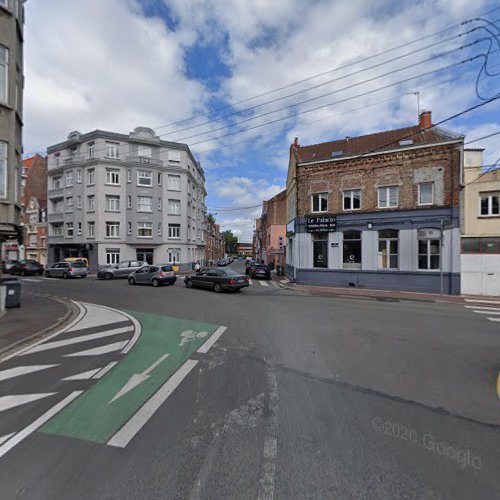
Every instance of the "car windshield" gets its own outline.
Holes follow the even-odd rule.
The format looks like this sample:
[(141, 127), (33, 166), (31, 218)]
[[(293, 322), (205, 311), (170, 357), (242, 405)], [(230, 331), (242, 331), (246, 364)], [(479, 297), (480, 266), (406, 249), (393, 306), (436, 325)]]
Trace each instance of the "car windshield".
[(75, 268), (83, 268), (87, 267), (85, 263), (81, 261), (75, 261), (71, 263), (71, 266)]
[(169, 272), (173, 271), (173, 270), (172, 266), (166, 265), (167, 266), (163, 266), (162, 265), (161, 270), (165, 272)]

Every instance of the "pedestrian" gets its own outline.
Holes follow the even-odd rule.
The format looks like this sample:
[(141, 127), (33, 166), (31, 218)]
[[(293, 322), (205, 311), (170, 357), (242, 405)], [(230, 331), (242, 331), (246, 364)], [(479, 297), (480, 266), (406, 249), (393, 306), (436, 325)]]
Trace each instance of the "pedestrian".
[(198, 260), (195, 264), (195, 272), (197, 273), (199, 272), (201, 268), (200, 263)]

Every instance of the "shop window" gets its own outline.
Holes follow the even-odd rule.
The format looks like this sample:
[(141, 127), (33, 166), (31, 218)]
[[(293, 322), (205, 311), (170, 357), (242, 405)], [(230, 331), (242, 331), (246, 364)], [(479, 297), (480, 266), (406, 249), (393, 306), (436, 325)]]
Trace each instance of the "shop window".
[(361, 231), (351, 230), (343, 232), (343, 267), (349, 269), (361, 269), (362, 248), (361, 241)]
[[(427, 230), (423, 229), (418, 231), (418, 268), (424, 270), (435, 270), (440, 269), (440, 248), (441, 244), (440, 237), (440, 232), (437, 230)], [(432, 236), (434, 232), (437, 236)]]
[(378, 231), (378, 267), (381, 269), (398, 269), (398, 253), (399, 247), (398, 243), (399, 231), (392, 229), (386, 229)]
[(314, 237), (313, 244), (313, 267), (320, 268), (328, 268), (328, 234), (319, 234)]

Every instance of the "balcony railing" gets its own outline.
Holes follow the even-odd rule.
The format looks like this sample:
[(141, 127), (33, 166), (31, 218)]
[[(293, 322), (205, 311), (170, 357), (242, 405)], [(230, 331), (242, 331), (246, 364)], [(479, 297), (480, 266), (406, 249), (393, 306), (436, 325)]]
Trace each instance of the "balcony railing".
[(163, 166), (164, 162), (161, 160), (153, 158), (136, 155), (129, 155), (125, 157), (125, 161), (130, 162), (136, 163), (153, 166)]
[(63, 197), (64, 188), (62, 187), (58, 188), (56, 188), (48, 189), (48, 196), (51, 198)]
[(64, 164), (67, 165), (71, 165), (85, 162), (87, 160), (84, 156), (80, 155), (75, 155), (77, 156), (74, 156), (64, 159)]
[(62, 221), (64, 216), (63, 212), (55, 212), (48, 214), (48, 220), (49, 222), (58, 221)]

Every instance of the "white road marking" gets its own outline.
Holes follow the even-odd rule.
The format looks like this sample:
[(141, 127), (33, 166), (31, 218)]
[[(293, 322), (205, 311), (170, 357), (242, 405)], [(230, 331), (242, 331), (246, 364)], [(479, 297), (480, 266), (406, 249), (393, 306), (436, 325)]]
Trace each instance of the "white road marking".
[(197, 353), (206, 354), (209, 350), (221, 336), (225, 331), (228, 328), (224, 326), (219, 326), (215, 332), (212, 335), (197, 351)]
[(498, 311), (500, 314), (500, 308), (489, 307), (485, 306), (472, 306), (466, 305), (465, 307), (469, 309), (476, 309), (490, 311)]
[(124, 341), (122, 342), (118, 342), (101, 346), (94, 348), (69, 354), (64, 357), (93, 356), (102, 355), (119, 350), (123, 349), (123, 348), (129, 341)]
[(98, 372), (102, 370), (102, 368), (98, 368), (96, 369), (79, 373), (69, 377), (62, 379), (64, 381), (83, 380), (87, 380), (93, 378)]
[(0, 445), (12, 437), (15, 433), (14, 431), (13, 433), (7, 434), (3, 436), (0, 436)]
[(20, 366), (13, 368), (1, 371), (0, 374), (0, 381), (26, 374), (32, 373), (38, 371), (54, 367), (59, 366), (58, 364), (49, 364), (47, 365), (34, 365)]
[(52, 342), (39, 345), (23, 353), (23, 355), (26, 355), (66, 346), (72, 345), (77, 343), (90, 341), (107, 337), (124, 333), (131, 332), (133, 328), (129, 327), (122, 327), (124, 328), (119, 328), (102, 332), (94, 333), (57, 341)]
[(43, 281), (41, 279), (31, 278), (22, 278), (22, 281), (31, 282), (39, 282)]
[(51, 393), (27, 394), (15, 395), (11, 395), (0, 397), (0, 412), (25, 404), (54, 395), (57, 392), (49, 392)]
[(279, 281), (283, 284), (288, 283), (289, 283), (289, 279), (284, 279), (282, 280)]
[(39, 428), (50, 419), (81, 394), (84, 391), (74, 391), (69, 395), (46, 412), (44, 414), (3, 444), (0, 448), (0, 458), (14, 447)]
[(480, 314), (485, 314), (500, 315), (500, 310), (474, 310), (473, 312)]
[(263, 281), (259, 281), (259, 284), (260, 282), (261, 286), (268, 287), (269, 285), (268, 283)]
[(465, 299), (466, 302), (475, 303), (482, 303), (491, 304), (495, 304), (500, 306), (500, 301), (489, 300), (477, 299)]
[(140, 384), (145, 381), (151, 376), (149, 374), (171, 354), (166, 353), (153, 363), (145, 370), (141, 374), (134, 373), (128, 381), (120, 390), (109, 402), (109, 404), (118, 399)]
[(107, 443), (108, 445), (123, 448), (127, 445), (154, 414), (196, 365), (199, 361), (188, 359), (165, 383), (131, 418)]
[(124, 314), (120, 311), (97, 305), (88, 303), (83, 303), (87, 310), (87, 313), (83, 319), (76, 325), (68, 329), (67, 331), (71, 331), (107, 325), (124, 321)]
[(498, 318), (488, 317), (487, 319), (491, 321), (498, 322), (500, 322), (500, 318)]
[(253, 285), (253, 282), (250, 278), (249, 280), (249, 284), (252, 285)]
[(115, 361), (111, 362), (107, 365), (93, 377), (95, 379), (99, 379), (101, 378), (115, 366), (118, 362), (119, 361)]
[(270, 284), (275, 288), (279, 288), (279, 285), (274, 281), (270, 281)]

